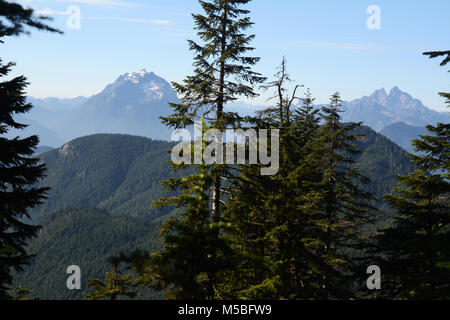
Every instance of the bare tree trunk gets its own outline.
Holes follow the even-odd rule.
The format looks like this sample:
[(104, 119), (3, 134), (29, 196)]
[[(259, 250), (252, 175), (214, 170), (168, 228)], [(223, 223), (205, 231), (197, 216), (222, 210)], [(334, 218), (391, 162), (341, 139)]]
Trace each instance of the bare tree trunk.
[[(225, 63), (223, 56), (226, 51), (226, 39), (227, 35), (226, 24), (226, 20), (228, 16), (227, 4), (225, 4), (224, 10), (222, 16), (222, 28), (220, 66), (218, 85), (217, 110), (216, 112), (217, 128), (221, 131), (226, 128), (223, 128), (224, 124), (222, 123), (223, 117), (224, 100), (225, 82)], [(213, 223), (220, 222), (221, 216), (220, 204), (221, 200), (221, 173), (215, 170), (214, 175), (214, 181), (212, 193), (212, 202), (211, 211), (212, 209), (211, 218)], [(208, 274), (208, 300), (215, 300), (215, 292), (214, 287), (216, 279), (214, 274)], [(212, 251), (210, 258), (215, 265), (216, 253)], [(219, 237), (219, 233), (217, 233), (217, 237)]]

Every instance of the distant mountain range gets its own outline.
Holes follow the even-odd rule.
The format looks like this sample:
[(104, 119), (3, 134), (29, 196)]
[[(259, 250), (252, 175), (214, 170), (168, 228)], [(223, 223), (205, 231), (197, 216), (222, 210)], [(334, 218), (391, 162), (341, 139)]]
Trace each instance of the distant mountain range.
[(406, 92), (401, 91), (398, 87), (394, 87), (388, 93), (383, 89), (376, 90), (372, 95), (368, 96), (348, 102), (344, 102), (342, 106), (345, 112), (342, 119), (349, 122), (353, 121), (357, 122), (362, 121), (368, 126), (377, 131), (380, 131), (387, 126), (399, 122), (403, 122), (408, 125), (421, 127), (438, 122), (450, 122), (450, 115), (447, 113), (441, 113), (430, 109), (424, 106), (420, 100), (414, 98)]
[[(41, 145), (57, 147), (66, 142), (81, 136), (99, 133), (115, 133), (136, 135), (165, 140), (170, 140), (170, 130), (161, 124), (159, 117), (172, 113), (168, 102), (179, 102), (178, 98), (168, 81), (151, 72), (142, 71), (123, 74), (99, 93), (91, 97), (79, 97), (72, 99), (59, 99), (55, 98), (37, 99), (30, 97), (29, 100), (34, 106), (30, 113), (26, 114), (26, 123), (32, 124), (23, 135), (38, 134), (41, 138)], [(392, 130), (384, 128), (400, 122), (405, 126), (420, 127), (438, 122), (449, 122), (450, 118), (449, 113), (441, 113), (430, 109), (423, 105), (421, 101), (395, 87), (387, 93), (384, 89), (379, 89), (371, 95), (348, 102), (343, 102), (343, 120), (348, 122), (353, 121), (357, 122), (362, 121), (368, 126), (394, 140), (407, 150), (410, 145), (407, 140), (418, 137), (412, 131), (423, 132), (409, 128), (400, 140), (398, 134), (392, 135)], [(234, 102), (225, 108), (246, 115), (251, 115), (255, 111), (265, 107), (250, 105), (241, 102)]]
[(28, 102), (32, 103), (34, 107), (43, 108), (52, 111), (67, 111), (78, 107), (85, 103), (90, 98), (80, 96), (75, 98), (55, 98), (51, 97), (43, 99), (34, 98), (32, 97), (28, 97)]

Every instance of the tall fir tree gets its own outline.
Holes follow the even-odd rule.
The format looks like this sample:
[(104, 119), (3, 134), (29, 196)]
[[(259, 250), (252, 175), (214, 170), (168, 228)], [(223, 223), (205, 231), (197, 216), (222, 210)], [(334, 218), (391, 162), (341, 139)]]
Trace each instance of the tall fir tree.
[[(14, 115), (28, 112), (32, 108), (31, 104), (26, 103), (25, 90), (27, 85), (26, 78), (21, 76), (11, 79), (3, 79), (0, 83), (0, 99), (1, 103), (0, 110), (0, 298), (9, 298), (8, 290), (13, 281), (12, 274), (22, 270), (23, 266), (30, 263), (32, 258), (26, 251), (27, 241), (38, 233), (39, 227), (27, 224), (24, 218), (28, 218), (28, 210), (40, 204), (45, 198), (48, 188), (39, 188), (33, 186), (44, 176), (45, 166), (39, 163), (39, 159), (31, 157), (39, 141), (37, 135), (22, 139), (18, 137), (10, 140), (2, 136), (12, 128), (17, 129), (24, 129), (26, 125), (18, 123), (14, 120)], [(17, 36), (28, 32), (27, 27), (56, 32), (60, 32), (44, 24), (46, 18), (34, 15), (32, 9), (24, 9), (21, 5), (0, 0), (0, 44), (4, 37)], [(5, 78), (15, 63), (3, 64), (0, 59), (0, 78)]]
[(219, 228), (223, 228), (223, 223), (213, 223), (210, 208), (210, 191), (213, 180), (204, 163), (198, 167), (198, 173), (183, 177), (181, 186), (177, 183), (179, 195), (159, 200), (154, 203), (155, 206), (165, 206), (170, 205), (178, 208), (179, 213), (175, 216), (168, 219), (161, 228), (160, 234), (163, 239), (163, 249), (153, 254), (139, 251), (116, 258), (129, 264), (132, 270), (137, 273), (136, 282), (140, 287), (149, 287), (155, 290), (166, 292), (166, 299), (187, 300), (215, 300), (224, 298), (218, 288), (216, 279), (222, 271), (232, 267), (233, 261), (229, 258), (233, 255), (227, 243), (222, 237), (218, 236)]
[(33, 28), (39, 30), (43, 30), (51, 32), (62, 33), (60, 30), (48, 26), (45, 22), (51, 19), (49, 17), (40, 15), (35, 15), (33, 9), (29, 8), (23, 8), (20, 4), (3, 0), (0, 0), (0, 17), (3, 17), (0, 21), (0, 43), (3, 43), (2, 38), (10, 36), (18, 36), (22, 34), (29, 34), (29, 28)]
[[(374, 263), (379, 265), (382, 271), (382, 291), (380, 295), (384, 298), (397, 299), (450, 299), (450, 249), (449, 244), (450, 238), (450, 124), (438, 123), (434, 125), (427, 125), (428, 135), (422, 135), (419, 139), (413, 140), (413, 145), (417, 154), (410, 154), (415, 170), (409, 175), (399, 177), (398, 181), (400, 186), (385, 196), (387, 202), (397, 213), (394, 225), (384, 230), (377, 239), (375, 250), (379, 255)], [(432, 58), (447, 56), (442, 63), (443, 66), (450, 62), (450, 51), (424, 53)], [(450, 107), (450, 93), (439, 93), (446, 101)]]
[(359, 223), (371, 221), (373, 195), (362, 190), (360, 185), (368, 181), (355, 167), (355, 157), (363, 150), (357, 150), (355, 144), (361, 137), (354, 133), (360, 124), (345, 124), (341, 122), (340, 94), (333, 95), (330, 106), (322, 107), (322, 115), (313, 105), (313, 100), (308, 89), (300, 107), (295, 106), (297, 85), (292, 94), (288, 95), (287, 85), (291, 81), (286, 69), (286, 59), (283, 60), (275, 80), (265, 86), (266, 90), (273, 87), (276, 91), (277, 107), (265, 109), (255, 121), (257, 128), (280, 129), (280, 168), (277, 175), (266, 177), (260, 175), (258, 165), (241, 165), (239, 178), (231, 187), (231, 195), (225, 210), (225, 218), (233, 227), (226, 235), (239, 258), (239, 266), (228, 273), (223, 284), (233, 298), (260, 299), (343, 299), (353, 297), (351, 277), (356, 270), (356, 263), (348, 250), (361, 245), (362, 237), (358, 230)]
[[(191, 125), (202, 116), (214, 128), (223, 132), (226, 128), (238, 126), (242, 119), (238, 114), (224, 111), (225, 105), (242, 97), (253, 98), (258, 95), (254, 90), (254, 85), (261, 83), (266, 79), (251, 69), (261, 58), (247, 56), (254, 48), (248, 45), (256, 36), (244, 34), (253, 24), (248, 16), (249, 11), (240, 8), (252, 0), (221, 0), (203, 1), (199, 0), (200, 4), (205, 14), (193, 14), (196, 32), (203, 43), (199, 43), (189, 40), (189, 49), (194, 52), (194, 75), (187, 77), (182, 84), (172, 83), (180, 98), (181, 104), (171, 104), (174, 110), (173, 114), (168, 117), (162, 117), (163, 123), (174, 128), (185, 128)], [(211, 168), (213, 179), (211, 209), (214, 222), (220, 221), (221, 211), (221, 193), (222, 177), (225, 169), (223, 165), (217, 164)]]
[[(240, 8), (251, 0), (213, 0), (199, 2), (205, 14), (193, 14), (196, 32), (202, 43), (189, 41), (189, 49), (194, 52), (194, 74), (186, 78), (181, 84), (173, 83), (174, 90), (178, 93), (181, 103), (171, 105), (175, 111), (171, 116), (161, 118), (166, 125), (175, 129), (188, 128), (201, 118), (206, 120), (207, 125), (221, 132), (228, 128), (237, 127), (244, 120), (238, 114), (224, 111), (225, 105), (243, 96), (249, 98), (257, 97), (253, 87), (266, 79), (251, 69), (260, 58), (247, 56), (254, 48), (248, 46), (255, 36), (245, 33), (253, 24), (248, 16), (249, 11)], [(223, 190), (223, 180), (233, 176), (220, 158), (216, 163), (201, 167), (201, 174), (169, 181), (165, 185), (174, 190), (182, 190), (180, 197), (176, 201), (178, 206), (187, 205), (186, 214), (179, 219), (171, 219), (166, 225), (164, 249), (151, 260), (160, 267), (167, 286), (173, 286), (171, 297), (178, 297), (204, 299), (220, 299), (221, 295), (217, 287), (217, 276), (232, 258), (225, 259), (224, 255), (228, 249), (221, 236), (224, 226), (222, 222)], [(170, 267), (183, 265), (188, 276)], [(185, 244), (195, 244), (189, 251)], [(195, 195), (187, 194), (192, 190), (196, 191)], [(164, 200), (159, 204), (167, 204)]]
[(11, 300), (20, 301), (29, 300), (31, 300), (27, 297), (30, 296), (33, 292), (22, 285), (20, 285), (15, 288), (11, 290), (10, 289), (9, 295)]

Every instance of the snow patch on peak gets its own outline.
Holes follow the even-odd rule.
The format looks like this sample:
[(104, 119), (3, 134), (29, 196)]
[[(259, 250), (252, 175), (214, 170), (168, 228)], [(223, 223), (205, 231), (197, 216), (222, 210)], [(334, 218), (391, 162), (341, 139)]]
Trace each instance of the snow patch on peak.
[(140, 70), (142, 71), (130, 73), (126, 73), (124, 76), (124, 80), (126, 81), (130, 81), (136, 84), (139, 84), (143, 79), (143, 78), (149, 74), (145, 69)]
[(141, 85), (148, 98), (151, 100), (158, 100), (163, 98), (164, 88), (164, 84), (155, 81), (151, 81), (147, 83), (144, 83)]

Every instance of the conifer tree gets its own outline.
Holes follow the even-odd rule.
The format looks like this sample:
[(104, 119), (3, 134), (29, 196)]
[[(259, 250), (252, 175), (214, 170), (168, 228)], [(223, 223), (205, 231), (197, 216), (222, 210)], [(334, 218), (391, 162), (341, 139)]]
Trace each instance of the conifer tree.
[[(417, 154), (409, 154), (416, 169), (409, 175), (397, 178), (400, 186), (385, 196), (387, 202), (397, 213), (394, 225), (382, 231), (381, 235), (377, 238), (376, 251), (379, 255), (375, 262), (382, 269), (382, 297), (394, 299), (450, 299), (450, 291), (450, 217), (450, 124), (437, 123), (435, 126), (427, 125), (428, 135), (422, 135), (419, 139), (413, 140), (413, 145)], [(425, 53), (432, 58), (447, 55), (442, 65), (446, 65), (450, 60), (450, 51)], [(450, 93), (440, 93), (450, 106)]]
[(348, 249), (361, 244), (361, 238), (357, 226), (363, 222), (370, 222), (373, 195), (360, 189), (361, 183), (369, 182), (355, 167), (355, 157), (362, 151), (356, 149), (355, 144), (361, 137), (354, 133), (360, 124), (345, 124), (341, 122), (340, 94), (333, 95), (330, 106), (323, 107), (321, 116), (313, 105), (313, 100), (308, 90), (300, 107), (294, 107), (298, 85), (289, 97), (286, 87), (290, 79), (286, 69), (286, 59), (283, 60), (275, 80), (264, 87), (276, 89), (277, 107), (265, 109), (255, 121), (257, 128), (280, 128), (280, 169), (277, 175), (266, 177), (259, 174), (258, 166), (242, 165), (239, 169), (239, 178), (232, 186), (225, 212), (226, 221), (232, 224), (231, 233), (225, 233), (239, 257), (239, 266), (229, 272), (224, 285), (231, 297), (251, 299), (342, 299), (353, 297), (350, 277), (357, 267)]
[(85, 297), (90, 300), (98, 300), (106, 298), (113, 301), (120, 297), (127, 297), (132, 299), (136, 297), (137, 291), (129, 287), (134, 287), (135, 283), (131, 274), (121, 275), (118, 269), (118, 265), (113, 263), (111, 271), (106, 273), (105, 280), (93, 279), (88, 279), (88, 286), (92, 288), (93, 292), (85, 294)]
[[(229, 127), (236, 127), (242, 119), (235, 113), (224, 111), (225, 105), (242, 97), (253, 98), (257, 96), (254, 90), (253, 86), (266, 80), (259, 73), (253, 72), (252, 68), (260, 59), (256, 57), (246, 55), (254, 49), (248, 45), (256, 36), (244, 34), (253, 24), (248, 16), (249, 10), (240, 9), (242, 5), (248, 4), (251, 0), (217, 0), (205, 1), (199, 0), (205, 14), (193, 14), (197, 32), (202, 44), (189, 40), (189, 49), (194, 52), (194, 75), (187, 77), (182, 84), (172, 83), (180, 98), (181, 104), (171, 104), (174, 110), (173, 114), (168, 117), (162, 117), (163, 123), (177, 129), (192, 125), (201, 115), (212, 127), (221, 131)], [(217, 164), (211, 168), (214, 181), (212, 188), (212, 197), (211, 208), (214, 222), (220, 221), (221, 192), (222, 176), (225, 169), (223, 165)]]
[(217, 236), (220, 225), (212, 221), (209, 203), (209, 191), (213, 181), (212, 177), (207, 171), (204, 165), (201, 165), (198, 174), (183, 178), (183, 189), (180, 195), (168, 200), (178, 207), (186, 207), (185, 212), (174, 218), (170, 218), (163, 227), (161, 234), (164, 238), (162, 250), (152, 256), (150, 277), (160, 288), (169, 289), (167, 298), (172, 299), (195, 300), (211, 300), (223, 298), (218, 290), (216, 280), (219, 273), (229, 267), (231, 263), (228, 245), (221, 237)]
[(331, 98), (329, 106), (322, 107), (322, 117), (323, 123), (316, 137), (309, 146), (310, 154), (306, 157), (303, 169), (314, 173), (306, 182), (310, 191), (305, 193), (303, 209), (309, 217), (308, 233), (312, 235), (308, 244), (311, 250), (311, 270), (316, 276), (320, 275), (322, 279), (320, 287), (315, 286), (318, 299), (343, 299), (350, 298), (354, 295), (352, 291), (352, 279), (357, 268), (354, 258), (350, 256), (349, 250), (354, 247), (360, 247), (362, 242), (362, 236), (357, 228), (362, 224), (372, 222), (375, 208), (371, 205), (374, 198), (372, 194), (363, 190), (362, 186), (368, 183), (368, 178), (364, 177), (355, 166), (355, 157), (363, 151), (356, 149), (355, 143), (362, 137), (354, 133), (362, 123), (342, 123), (340, 113), (342, 114), (340, 93), (334, 93)]
[(165, 206), (169, 205), (179, 208), (180, 213), (176, 216), (168, 219), (161, 228), (160, 234), (163, 238), (163, 249), (158, 252), (151, 254), (139, 250), (127, 255), (123, 254), (116, 259), (129, 264), (132, 270), (137, 273), (136, 282), (140, 287), (149, 287), (155, 290), (166, 292), (167, 299), (188, 300), (208, 300), (223, 299), (216, 283), (217, 275), (222, 271), (231, 267), (232, 263), (230, 259), (231, 254), (229, 246), (222, 238), (217, 236), (219, 228), (224, 227), (219, 223), (213, 223), (210, 211), (210, 190), (213, 179), (207, 169), (205, 164), (200, 164), (198, 173), (184, 177), (180, 186), (179, 195), (159, 200), (154, 203), (155, 206)]
[[(34, 187), (38, 180), (44, 176), (45, 166), (39, 163), (39, 159), (31, 157), (39, 141), (37, 135), (22, 139), (18, 137), (10, 139), (3, 137), (11, 128), (22, 129), (27, 126), (14, 121), (14, 115), (28, 112), (33, 107), (26, 102), (25, 89), (27, 85), (26, 78), (21, 76), (11, 79), (5, 79), (0, 81), (0, 99), (1, 103), (0, 110), (0, 298), (8, 298), (8, 288), (12, 283), (12, 273), (22, 270), (23, 266), (30, 263), (32, 257), (26, 252), (27, 241), (38, 233), (39, 227), (27, 224), (23, 219), (28, 217), (27, 210), (40, 204), (49, 189)], [(27, 32), (27, 27), (56, 32), (56, 30), (44, 24), (45, 17), (34, 16), (32, 9), (25, 9), (18, 4), (0, 0), (0, 44), (6, 36), (17, 36)], [(0, 78), (5, 78), (15, 63), (3, 64), (0, 59)]]
[[(300, 169), (305, 156), (309, 153), (305, 148), (317, 133), (319, 126), (318, 112), (313, 107), (313, 100), (308, 90), (305, 99), (297, 98), (297, 91), (300, 85), (296, 86), (290, 95), (287, 86), (291, 80), (287, 70), (287, 63), (284, 57), (279, 70), (275, 75), (275, 80), (264, 86), (265, 90), (274, 88), (278, 106), (261, 111), (258, 118), (253, 120), (257, 129), (280, 129), (280, 170), (275, 176), (261, 176), (260, 165), (240, 165), (239, 170), (239, 178), (230, 188), (230, 195), (225, 211), (225, 219), (233, 226), (226, 235), (238, 255), (239, 266), (229, 271), (223, 282), (224, 289), (232, 298), (257, 299), (303, 299), (314, 298), (309, 270), (309, 251), (305, 245), (310, 235), (305, 233), (308, 221), (301, 208), (300, 196), (305, 192), (304, 180), (312, 173)], [(299, 100), (304, 100), (300, 108), (293, 103)]]
[(38, 30), (42, 30), (59, 33), (63, 33), (62, 32), (45, 24), (45, 21), (52, 20), (48, 17), (40, 15), (35, 15), (33, 9), (29, 8), (23, 8), (20, 4), (6, 1), (4, 0), (0, 0), (0, 17), (3, 17), (0, 21), (0, 43), (2, 43), (2, 38), (10, 36), (18, 36), (22, 34), (29, 34), (28, 28), (33, 28)]

